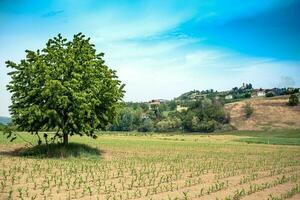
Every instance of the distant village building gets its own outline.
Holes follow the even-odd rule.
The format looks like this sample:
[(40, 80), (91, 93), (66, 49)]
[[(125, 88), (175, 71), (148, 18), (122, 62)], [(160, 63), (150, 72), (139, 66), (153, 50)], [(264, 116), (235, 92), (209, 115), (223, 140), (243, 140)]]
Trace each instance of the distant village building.
[(251, 96), (252, 97), (264, 97), (266, 94), (265, 90), (260, 89), (258, 90), (254, 90)]
[(230, 95), (226, 95), (225, 98), (226, 100), (230, 100), (233, 99), (233, 95), (229, 94)]
[(178, 105), (177, 104), (176, 111), (181, 112), (185, 111), (189, 108), (187, 107), (185, 107)]
[(257, 94), (258, 97), (265, 96), (266, 95), (265, 91), (258, 91)]
[(150, 101), (149, 104), (152, 105), (161, 105), (159, 104), (164, 103), (168, 101), (164, 99), (154, 99)]
[(148, 119), (149, 117), (146, 113), (142, 113), (141, 116), (142, 119)]

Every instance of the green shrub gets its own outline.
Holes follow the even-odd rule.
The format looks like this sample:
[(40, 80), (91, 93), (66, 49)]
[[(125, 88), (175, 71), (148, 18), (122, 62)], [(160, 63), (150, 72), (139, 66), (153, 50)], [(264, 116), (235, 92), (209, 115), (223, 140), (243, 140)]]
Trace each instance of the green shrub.
[(150, 119), (145, 119), (142, 123), (138, 129), (139, 132), (150, 132), (154, 130), (154, 124), (152, 120)]
[(289, 106), (295, 106), (299, 104), (299, 99), (295, 94), (291, 94), (293, 95), (290, 95), (288, 103)]
[(274, 97), (275, 96), (273, 92), (267, 92), (266, 95), (266, 97)]
[(1, 123), (0, 124), (0, 131), (3, 131), (5, 129), (5, 125)]
[(161, 132), (170, 132), (178, 130), (180, 130), (182, 126), (182, 121), (177, 117), (169, 117), (165, 119), (160, 121), (156, 124), (156, 131)]
[(246, 98), (251, 98), (251, 93), (247, 93), (243, 96)]
[(205, 132), (211, 132), (215, 131), (218, 124), (215, 120), (208, 120), (210, 121), (205, 121), (199, 124), (199, 130)]
[(59, 144), (53, 143), (55, 144), (47, 144), (49, 145), (44, 144), (35, 146), (28, 148), (23, 149), (18, 153), (22, 156), (37, 157), (46, 157), (59, 158), (76, 157), (93, 158), (91, 157), (98, 158), (101, 154), (101, 153), (99, 149), (92, 147), (89, 146), (85, 144), (73, 143), (69, 143), (67, 146), (59, 143)]
[(250, 103), (248, 103), (246, 104), (244, 109), (246, 118), (250, 118), (254, 111), (253, 108), (252, 108)]
[(192, 131), (195, 132), (214, 132), (216, 129), (218, 125), (218, 124), (219, 123), (214, 120), (200, 121), (198, 118), (194, 117), (192, 121)]

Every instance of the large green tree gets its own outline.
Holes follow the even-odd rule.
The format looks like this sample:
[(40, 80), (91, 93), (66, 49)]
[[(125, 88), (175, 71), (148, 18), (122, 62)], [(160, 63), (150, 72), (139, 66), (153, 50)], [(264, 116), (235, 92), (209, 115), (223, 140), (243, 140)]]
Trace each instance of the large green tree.
[(68, 137), (77, 134), (90, 136), (96, 138), (95, 130), (105, 128), (107, 124), (113, 121), (124, 94), (123, 85), (118, 79), (116, 72), (106, 66), (103, 57), (103, 53), (97, 54), (94, 45), (90, 43), (90, 38), (86, 38), (82, 33), (75, 34), (71, 42), (59, 35), (48, 41), (44, 49), (35, 51), (26, 50), (26, 58), (22, 60), (18, 64), (11, 61), (5, 63), (14, 70), (8, 73), (11, 77), (11, 81), (7, 86), (8, 90), (12, 93), (10, 111), (14, 123), (21, 129), (37, 135), (40, 139), (38, 132), (42, 130), (55, 130), (55, 135), (49, 139), (46, 133), (44, 136), (46, 140), (61, 138), (64, 144), (68, 144)]

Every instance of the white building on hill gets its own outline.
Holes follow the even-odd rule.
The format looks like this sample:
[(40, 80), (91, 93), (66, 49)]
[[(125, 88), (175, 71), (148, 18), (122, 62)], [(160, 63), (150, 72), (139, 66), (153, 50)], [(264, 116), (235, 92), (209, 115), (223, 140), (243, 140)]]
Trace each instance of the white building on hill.
[(252, 97), (264, 97), (266, 94), (265, 90), (260, 89), (258, 90), (254, 90), (251, 96)]
[(225, 98), (226, 100), (230, 100), (233, 99), (233, 95), (229, 94), (230, 95), (226, 95)]

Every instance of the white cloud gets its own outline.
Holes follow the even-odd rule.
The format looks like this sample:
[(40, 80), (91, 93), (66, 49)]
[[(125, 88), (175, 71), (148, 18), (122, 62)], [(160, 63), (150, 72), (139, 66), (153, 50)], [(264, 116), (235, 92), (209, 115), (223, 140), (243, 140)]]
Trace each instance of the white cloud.
[[(130, 55), (126, 61), (120, 60), (119, 62), (115, 59), (111, 60), (115, 65), (121, 80), (126, 84), (126, 91), (125, 100), (130, 101), (146, 101), (155, 98), (162, 98), (171, 99), (187, 91), (195, 89), (207, 89), (211, 88), (219, 90), (225, 90), (239, 85), (244, 82), (250, 82), (256, 87), (275, 87), (282, 76), (291, 74), (295, 77), (299, 69), (300, 63), (290, 61), (290, 62), (277, 61), (269, 58), (258, 58), (240, 54), (222, 49), (202, 47), (193, 51), (189, 50), (181, 50), (181, 45), (172, 44), (177, 42), (173, 41), (169, 43), (164, 43), (165, 48), (160, 48), (160, 42), (151, 47), (139, 44), (138, 52), (136, 56), (131, 52), (126, 52)], [(157, 48), (161, 50), (156, 52)]]
[[(202, 5), (214, 3), (210, 2), (195, 4), (198, 0), (189, 5), (184, 2), (181, 8), (176, 8), (161, 1), (146, 5), (142, 0), (139, 7), (117, 5), (93, 9), (85, 1), (75, 8), (68, 5), (72, 1), (64, 3), (64, 12), (57, 16), (61, 21), (56, 21), (51, 18), (47, 20), (25, 15), (20, 16), (10, 23), (6, 23), (3, 30), (7, 31), (7, 35), (2, 34), (0, 40), (5, 47), (0, 49), (0, 57), (1, 63), (8, 59), (17, 61), (24, 57), (24, 50), (42, 48), (48, 38), (54, 36), (58, 31), (70, 38), (74, 33), (83, 32), (95, 43), (98, 50), (105, 53), (105, 59), (109, 67), (116, 69), (120, 78), (126, 85), (126, 92), (125, 101), (145, 101), (155, 98), (173, 98), (184, 92), (195, 89), (207, 89), (211, 88), (220, 90), (229, 89), (244, 82), (251, 82), (256, 87), (273, 87), (278, 85), (282, 76), (289, 77), (294, 80), (296, 87), (300, 85), (298, 74), (300, 74), (300, 63), (295, 61), (278, 61), (271, 58), (258, 58), (233, 52), (227, 49), (222, 49), (218, 47), (201, 45), (204, 38), (194, 38), (183, 35), (176, 28), (181, 24), (195, 17), (195, 13), (201, 11), (202, 14), (197, 14), (197, 20), (229, 20), (234, 16), (247, 13), (247, 6), (233, 13), (230, 6), (225, 8), (223, 15), (210, 9), (199, 9)], [(0, 69), (1, 81), (0, 93), (1, 97), (0, 102), (1, 106), (0, 115), (8, 115), (9, 96), (5, 88), (8, 81), (7, 69)], [(60, 11), (61, 3), (51, 9)], [(165, 5), (160, 7), (158, 2)], [(22, 33), (16, 31), (22, 29)]]

